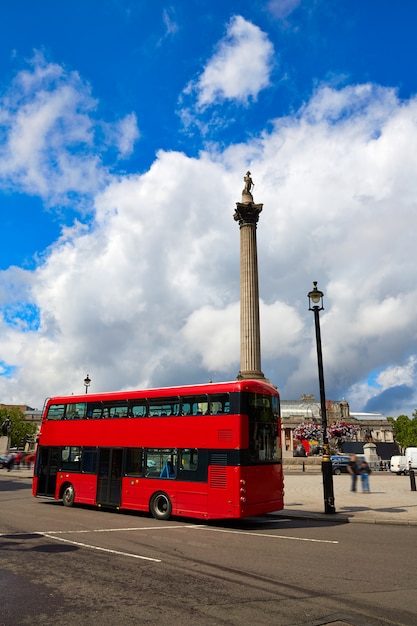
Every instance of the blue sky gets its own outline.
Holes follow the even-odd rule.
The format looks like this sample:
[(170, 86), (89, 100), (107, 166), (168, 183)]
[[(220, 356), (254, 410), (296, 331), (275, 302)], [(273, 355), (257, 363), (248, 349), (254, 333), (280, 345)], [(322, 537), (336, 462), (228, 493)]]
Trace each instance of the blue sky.
[(257, 229), (261, 311), (262, 369), (287, 400), (318, 392), (313, 320), (305, 297), (315, 279), (326, 295), (322, 331), (327, 398), (348, 400), (353, 411), (372, 410), (395, 416), (417, 409), (417, 337), (415, 319), (417, 300), (414, 233), (417, 192), (417, 74), (415, 70), (417, 7), (414, 2), (306, 0), (234, 1), (70, 1), (36, 3), (16, 0), (0, 10), (0, 401), (41, 407), (46, 396), (83, 391), (82, 379), (89, 372), (92, 391), (234, 379), (239, 369), (239, 230), (232, 217), (247, 168), (253, 173), (255, 201), (265, 204)]

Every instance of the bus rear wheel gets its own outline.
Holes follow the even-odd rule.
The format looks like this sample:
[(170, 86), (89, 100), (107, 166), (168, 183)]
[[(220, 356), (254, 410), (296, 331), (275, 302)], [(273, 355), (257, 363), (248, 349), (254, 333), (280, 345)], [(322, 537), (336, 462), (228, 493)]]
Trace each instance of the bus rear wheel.
[(172, 511), (172, 504), (168, 495), (163, 492), (156, 492), (152, 497), (150, 504), (150, 511), (152, 515), (155, 519), (162, 520), (167, 520), (170, 518)]
[(74, 503), (75, 496), (75, 492), (73, 487), (72, 484), (68, 484), (64, 490), (63, 492), (63, 496), (62, 497), (64, 506), (71, 507)]

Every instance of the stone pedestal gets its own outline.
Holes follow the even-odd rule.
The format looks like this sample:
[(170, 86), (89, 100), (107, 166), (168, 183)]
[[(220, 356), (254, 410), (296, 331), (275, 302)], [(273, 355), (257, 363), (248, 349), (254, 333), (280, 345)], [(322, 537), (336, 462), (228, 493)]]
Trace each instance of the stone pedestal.
[(363, 447), (365, 459), (371, 468), (372, 469), (377, 469), (379, 466), (379, 461), (378, 456), (376, 450), (376, 445), (372, 443), (366, 443)]
[(10, 445), (10, 437), (8, 436), (0, 436), (0, 456), (5, 456), (7, 453), (9, 449)]

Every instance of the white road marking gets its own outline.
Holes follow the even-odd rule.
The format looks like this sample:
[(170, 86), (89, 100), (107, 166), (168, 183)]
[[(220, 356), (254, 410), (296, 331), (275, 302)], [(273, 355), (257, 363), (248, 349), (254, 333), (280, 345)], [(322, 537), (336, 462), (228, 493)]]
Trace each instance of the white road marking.
[(89, 529), (77, 530), (41, 531), (41, 534), (49, 533), (52, 534), (76, 534), (95, 533), (118, 532), (134, 531), (149, 530), (169, 530), (173, 528), (184, 528), (184, 525), (178, 525), (174, 526), (173, 525), (169, 526), (163, 526), (143, 527), (113, 528), (105, 529), (107, 528), (97, 529)]
[(238, 534), (271, 538), (276, 539), (283, 539), (288, 540), (310, 542), (319, 543), (323, 543), (338, 544), (340, 541), (326, 540), (314, 539), (299, 537), (286, 536), (258, 533), (247, 531), (232, 530), (222, 529), (218, 529), (205, 526), (189, 526), (195, 529), (210, 530), (214, 532), (228, 533), (233, 534)]
[(291, 518), (281, 518), (277, 519), (265, 518), (261, 518), (259, 521), (263, 524), (268, 524), (266, 523), (273, 524), (287, 522), (291, 522)]
[(173, 525), (144, 527), (110, 528), (88, 529), (66, 530), (52, 530), (42, 531), (42, 530), (27, 532), (0, 533), (0, 537), (6, 536), (8, 537), (33, 535), (37, 534), (42, 535), (79, 534), (97, 533), (116, 532), (138, 531), (145, 530), (167, 530), (191, 527), (195, 525), (186, 526), (188, 525)]
[[(72, 530), (63, 530), (35, 531), (32, 533), (13, 533), (13, 536), (36, 534), (80, 546), (141, 559), (149, 560), (157, 562), (161, 562), (160, 560), (122, 552), (119, 552), (86, 544), (80, 543), (59, 537), (59, 535), (116, 532), (169, 530), (174, 529), (184, 529), (205, 530), (215, 532), (245, 535), (276, 539), (295, 541), (316, 543), (339, 544), (339, 541), (287, 536), (247, 531), (216, 528), (202, 524), (182, 524), (180, 525), (171, 525), (144, 527), (111, 528)], [(11, 533), (0, 533), (0, 537), (4, 535), (11, 536)]]
[(73, 541), (60, 537), (56, 536), (52, 534), (42, 533), (43, 536), (52, 540), (60, 541), (66, 543), (94, 550), (127, 557), (156, 562), (160, 563), (162, 559), (157, 559), (135, 554), (114, 550)]

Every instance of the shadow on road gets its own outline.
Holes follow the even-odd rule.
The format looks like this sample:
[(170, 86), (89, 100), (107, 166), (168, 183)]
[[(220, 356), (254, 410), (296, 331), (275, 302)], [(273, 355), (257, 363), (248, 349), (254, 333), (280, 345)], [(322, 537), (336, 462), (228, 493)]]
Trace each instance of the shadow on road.
[(11, 477), (7, 477), (1, 481), (1, 490), (2, 492), (22, 490), (31, 490), (31, 479), (15, 479)]
[[(79, 550), (79, 546), (70, 545), (66, 545), (54, 542), (48, 543), (51, 540), (47, 538), (41, 533), (22, 533), (17, 534), (7, 534), (0, 536), (0, 550), (5, 551), (10, 551), (26, 553), (29, 552), (52, 553), (64, 553), (73, 552)], [(37, 541), (36, 545), (32, 545), (34, 541)], [(31, 544), (27, 542), (33, 542)]]
[(395, 507), (381, 508), (370, 507), (360, 506), (345, 506), (340, 508), (340, 510), (353, 513), (356, 512), (371, 511), (375, 511), (391, 513), (403, 513), (407, 511), (407, 509)]

